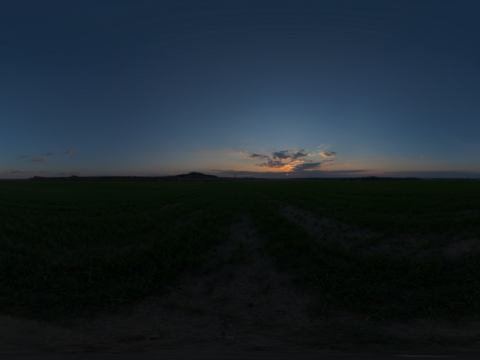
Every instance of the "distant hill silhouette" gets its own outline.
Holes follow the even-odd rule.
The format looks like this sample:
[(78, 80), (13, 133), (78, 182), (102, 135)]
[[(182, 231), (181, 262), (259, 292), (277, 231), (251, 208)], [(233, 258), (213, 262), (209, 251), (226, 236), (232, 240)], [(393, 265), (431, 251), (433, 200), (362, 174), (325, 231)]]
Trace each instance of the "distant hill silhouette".
[(218, 176), (213, 175), (209, 175), (197, 172), (189, 172), (191, 173), (187, 174), (176, 175), (176, 177), (185, 178), (218, 178)]
[(50, 177), (34, 176), (26, 180), (33, 181), (101, 181), (143, 181), (148, 182), (154, 181), (158, 182), (171, 181), (175, 182), (182, 181), (190, 181), (197, 182), (202, 181), (206, 182), (219, 181), (423, 181), (427, 180), (452, 181), (480, 181), (480, 178), (427, 178), (407, 177), (403, 178), (370, 176), (364, 177), (353, 177), (333, 178), (327, 177), (305, 178), (262, 178), (246, 177), (242, 178), (222, 177), (195, 172), (191, 172), (187, 174), (164, 176), (91, 176), (81, 177), (77, 175), (58, 177)]

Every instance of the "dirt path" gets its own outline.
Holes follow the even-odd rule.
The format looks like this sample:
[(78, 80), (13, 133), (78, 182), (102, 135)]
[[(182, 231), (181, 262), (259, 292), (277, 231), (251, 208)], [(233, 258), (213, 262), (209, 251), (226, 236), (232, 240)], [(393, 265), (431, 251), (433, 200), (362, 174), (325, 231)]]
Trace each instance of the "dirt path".
[[(99, 358), (172, 359), (218, 359), (223, 358), (240, 359), (269, 358), (284, 359), (335, 358), (356, 355), (361, 357), (382, 359), (401, 354), (420, 355), (453, 355), (480, 359), (480, 342), (474, 342), (480, 334), (480, 318), (463, 318), (458, 326), (421, 318), (411, 324), (390, 322), (375, 327), (360, 317), (340, 310), (332, 311), (328, 319), (313, 316), (308, 308), (317, 297), (291, 284), (292, 274), (275, 270), (270, 257), (256, 247), (260, 242), (247, 218), (232, 225), (233, 241), (216, 248), (217, 258), (229, 259), (242, 241), (248, 261), (227, 263), (218, 271), (203, 275), (184, 274), (170, 287), (138, 303), (124, 304), (95, 318), (76, 319), (71, 327), (8, 315), (0, 315), (0, 354), (2, 359), (54, 358), (91, 359)], [(432, 338), (447, 341), (444, 345), (431, 345)]]

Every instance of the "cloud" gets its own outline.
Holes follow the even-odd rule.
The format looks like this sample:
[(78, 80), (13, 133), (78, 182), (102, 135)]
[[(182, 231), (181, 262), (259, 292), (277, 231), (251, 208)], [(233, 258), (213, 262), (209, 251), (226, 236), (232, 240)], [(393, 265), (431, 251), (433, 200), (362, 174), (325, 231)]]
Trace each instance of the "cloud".
[(45, 171), (39, 171), (39, 173), (46, 174), (51, 172)]
[(20, 159), (29, 157), (29, 155), (23, 155), (21, 156), (20, 156), (16, 159)]
[(295, 160), (291, 160), (290, 163), (306, 162), (313, 162), (314, 160), (301, 159), (297, 159)]
[(317, 170), (323, 164), (320, 162), (304, 162), (306, 163), (301, 163), (293, 166), (292, 171), (294, 172), (307, 171), (316, 169)]
[(425, 156), (425, 155), (421, 155), (422, 158), (427, 156)]
[(70, 150), (66, 151), (67, 154), (71, 154), (75, 152), (78, 152), (78, 150)]
[(271, 155), (273, 159), (277, 159), (284, 160), (292, 158), (287, 154), (288, 150), (282, 150), (284, 151), (272, 152)]
[(293, 174), (293, 176), (306, 177), (323, 177), (321, 178), (330, 177), (329, 173), (321, 170), (312, 170), (305, 172), (280, 171), (278, 172), (258, 172), (238, 170), (224, 170), (217, 174), (221, 176), (224, 175), (232, 175), (243, 176), (264, 178), (283, 179), (290, 178)]
[(261, 167), (278, 168), (282, 168), (287, 164), (285, 164), (280, 160), (273, 160), (269, 159), (266, 163), (254, 164), (257, 166)]
[(309, 156), (311, 154), (300, 152), (298, 152), (292, 155), (292, 159), (297, 159), (303, 157)]
[(47, 153), (40, 154), (43, 155), (49, 156), (54, 154), (54, 152), (51, 152)]
[(331, 171), (328, 173), (335, 173), (333, 174), (338, 173), (340, 174), (345, 173), (356, 173), (368, 171), (370, 170), (338, 170), (336, 171)]
[(335, 157), (337, 153), (335, 152), (320, 152), (319, 154), (323, 156), (324, 157)]
[(12, 170), (8, 171), (5, 171), (5, 173), (25, 173), (24, 171), (18, 170)]
[(243, 154), (245, 154), (249, 152), (247, 151), (241, 151), (238, 153)]
[[(294, 160), (303, 157), (311, 155), (309, 154), (299, 152), (291, 154), (288, 153), (292, 150), (281, 150), (283, 151), (274, 152), (270, 152), (269, 155), (263, 155), (255, 153), (251, 155), (246, 157), (246, 158), (251, 159), (267, 159), (286, 160), (290, 160), (288, 159)], [(247, 151), (242, 151), (244, 152), (239, 152), (242, 153), (247, 153)], [(304, 151), (304, 149), (301, 150)]]
[(41, 158), (35, 157), (31, 159), (24, 162), (42, 162), (46, 160), (45, 158)]
[(269, 156), (262, 155), (254, 153), (255, 154), (250, 155), (252, 156), (246, 157), (252, 159), (258, 158), (261, 159), (269, 159)]
[[(263, 167), (280, 169), (281, 168), (287, 169), (291, 172), (311, 171), (314, 169), (318, 169), (322, 164), (331, 165), (329, 162), (333, 162), (333, 159), (324, 160), (323, 162), (304, 159), (307, 157), (313, 155), (306, 152), (306, 149), (302, 149), (297, 152), (295, 147), (290, 149), (271, 152), (267, 155), (263, 155), (255, 153), (245, 158), (250, 159), (265, 159), (267, 162), (255, 164), (256, 166)], [(335, 157), (337, 153), (335, 152), (325, 152), (319, 153), (325, 157)]]
[(297, 152), (292, 154), (288, 154), (290, 150), (282, 150), (284, 151), (272, 152), (271, 155), (273, 159), (276, 159), (284, 160), (293, 159), (297, 159), (303, 157), (309, 156), (309, 154), (301, 152)]

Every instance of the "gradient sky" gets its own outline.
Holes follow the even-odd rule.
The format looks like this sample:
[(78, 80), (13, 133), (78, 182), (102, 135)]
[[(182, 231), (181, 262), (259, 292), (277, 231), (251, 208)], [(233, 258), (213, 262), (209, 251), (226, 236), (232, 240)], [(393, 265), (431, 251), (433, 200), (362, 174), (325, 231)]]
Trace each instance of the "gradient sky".
[(480, 0), (270, 0), (170, 0), (0, 0), (0, 179), (66, 175), (95, 176), (104, 175), (164, 176), (196, 171), (220, 176), (291, 177), (324, 177), (357, 176), (480, 177)]

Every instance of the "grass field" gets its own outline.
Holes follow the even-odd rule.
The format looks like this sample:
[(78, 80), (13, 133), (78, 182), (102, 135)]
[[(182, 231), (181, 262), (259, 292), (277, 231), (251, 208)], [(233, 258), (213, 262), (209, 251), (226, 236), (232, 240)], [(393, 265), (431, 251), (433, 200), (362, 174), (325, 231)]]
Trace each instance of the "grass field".
[(367, 182), (161, 183), (96, 182), (86, 183), (9, 181), (0, 183), (0, 304), (3, 313), (48, 320), (70, 316), (86, 316), (124, 302), (140, 300), (161, 291), (185, 271), (195, 277), (211, 272), (221, 272), (225, 262), (249, 262), (240, 242), (235, 256), (223, 260), (213, 249), (231, 238), (229, 225), (247, 215), (261, 239), (257, 248), (269, 255), (279, 269), (289, 269), (295, 272), (297, 285), (318, 293), (317, 313), (327, 312), (331, 305), (339, 306), (375, 320), (429, 317), (450, 319), (469, 314), (480, 314), (480, 217), (480, 182), (432, 182)]

